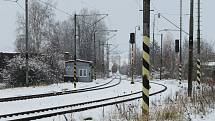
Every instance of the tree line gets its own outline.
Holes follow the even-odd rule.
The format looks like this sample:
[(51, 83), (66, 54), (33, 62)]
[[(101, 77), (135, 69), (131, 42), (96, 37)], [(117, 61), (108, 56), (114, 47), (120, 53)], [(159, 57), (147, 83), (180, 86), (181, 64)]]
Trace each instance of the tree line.
[[(30, 84), (33, 85), (44, 83), (51, 83), (63, 81), (64, 69), (64, 53), (69, 51), (70, 59), (74, 59), (74, 37), (75, 33), (74, 18), (74, 14), (68, 15), (68, 19), (61, 21), (57, 20), (55, 12), (54, 2), (53, 4), (50, 0), (48, 4), (44, 4), (37, 1), (29, 1), (29, 10), (28, 8), (29, 16), (29, 53), (30, 58), (29, 63), (29, 76)], [(105, 22), (101, 20), (101, 16), (97, 16), (100, 11), (90, 10), (84, 8), (77, 14), (82, 15), (91, 15), (89, 16), (78, 16), (77, 19), (76, 32), (77, 38), (76, 49), (77, 58), (90, 61), (94, 61), (94, 48), (96, 52), (97, 67), (100, 67), (105, 64), (104, 55), (106, 39), (107, 32), (97, 32), (97, 30), (103, 30), (107, 29)], [(15, 58), (11, 59), (6, 68), (1, 75), (5, 79), (8, 84), (17, 86), (21, 86), (25, 85), (25, 61), (24, 56), (16, 56)], [(17, 13), (17, 24), (15, 46), (15, 50), (23, 55), (26, 51), (25, 46), (25, 17), (23, 13)], [(94, 47), (94, 36), (93, 36), (96, 31), (95, 48)], [(101, 71), (102, 68), (98, 68), (97, 71)]]
[[(155, 40), (154, 49), (154, 56), (155, 60), (153, 65), (152, 61), (153, 57), (152, 58), (153, 49), (153, 45), (151, 41), (150, 45), (150, 63), (151, 61), (150, 67), (151, 73), (155, 78), (159, 78), (159, 73), (160, 69), (162, 69), (162, 77), (165, 78), (178, 78), (178, 72), (179, 56), (179, 52), (178, 55), (175, 51), (175, 41), (173, 35), (169, 33), (166, 33), (163, 39), (163, 49), (162, 54), (163, 66), (161, 67), (161, 46), (159, 43), (160, 40)], [(203, 77), (208, 77), (210, 76), (207, 69), (205, 71), (204, 66), (206, 65), (210, 62), (214, 62), (215, 58), (214, 44), (215, 44), (213, 40), (209, 42), (203, 39), (201, 41), (201, 57), (202, 69), (201, 69)], [(183, 42), (182, 43), (182, 64), (183, 66), (182, 71), (183, 69), (182, 77), (183, 79), (187, 79), (188, 75), (188, 58), (189, 46), (189, 42), (187, 38), (184, 38)], [(137, 75), (141, 76), (142, 74), (142, 63), (142, 48), (136, 48), (136, 58), (135, 65), (136, 71), (135, 75)], [(195, 80), (196, 76), (197, 46), (197, 41), (194, 41), (194, 49), (193, 54), (194, 52), (194, 58), (193, 60), (194, 62), (193, 77)], [(131, 65), (128, 63), (129, 64), (124, 63), (121, 67), (122, 72), (125, 74), (129, 74)]]

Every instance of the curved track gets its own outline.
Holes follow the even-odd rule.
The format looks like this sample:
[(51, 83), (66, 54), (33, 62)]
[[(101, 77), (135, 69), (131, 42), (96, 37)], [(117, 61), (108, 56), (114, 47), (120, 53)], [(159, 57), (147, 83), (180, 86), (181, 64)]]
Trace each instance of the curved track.
[[(84, 111), (87, 110), (101, 107), (106, 106), (112, 105), (124, 102), (126, 102), (142, 98), (141, 93), (142, 95), (142, 91), (138, 91), (138, 92), (133, 93), (119, 96), (108, 98), (97, 100), (85, 102), (74, 104), (62, 106), (48, 108), (35, 110), (29, 111), (21, 112), (10, 114), (0, 115), (0, 118), (6, 118), (16, 116), (24, 115), (29, 114), (33, 114), (38, 113), (39, 115), (32, 116), (28, 117), (13, 119), (10, 121), (27, 121), (32, 120), (45, 118), (68, 113)], [(163, 92), (167, 90), (167, 88), (165, 85), (153, 82), (149, 82), (151, 83), (159, 85), (164, 87), (163, 89), (154, 93), (153, 93), (149, 95), (152, 96)], [(98, 104), (93, 105), (91, 104), (96, 103)], [(73, 107), (75, 109), (70, 109)], [(82, 106), (83, 107), (78, 107), (78, 106)], [(45, 115), (44, 112), (47, 112)], [(39, 114), (39, 113), (43, 113), (44, 114)], [(89, 106), (84, 106), (87, 105)], [(54, 112), (49, 112), (52, 111)], [(125, 99), (126, 98), (128, 99)], [(61, 111), (58, 111), (59, 110)]]
[(46, 93), (40, 94), (30, 95), (22, 96), (10, 97), (4, 98), (0, 98), (0, 102), (6, 102), (15, 101), (24, 100), (38, 98), (50, 97), (54, 96), (67, 95), (65, 94), (79, 93), (83, 92), (92, 91), (103, 89), (104, 89), (116, 86), (116, 85), (120, 84), (120, 80), (118, 83), (108, 86), (105, 85), (107, 85), (114, 81), (114, 79), (115, 79), (117, 78), (113, 78), (112, 80), (104, 84), (99, 85), (86, 88), (76, 89), (78, 90), (73, 90), (58, 92)]

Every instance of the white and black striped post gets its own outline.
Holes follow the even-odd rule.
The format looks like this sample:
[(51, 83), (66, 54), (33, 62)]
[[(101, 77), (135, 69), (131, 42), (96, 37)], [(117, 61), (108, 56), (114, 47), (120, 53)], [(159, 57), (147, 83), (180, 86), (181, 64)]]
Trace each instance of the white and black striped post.
[(179, 55), (180, 53), (179, 57), (180, 55), (179, 59), (180, 57), (180, 61), (179, 64), (180, 62), (179, 67), (179, 71), (178, 69), (179, 73), (179, 84), (181, 84), (182, 76), (182, 0), (180, 0), (180, 47), (179, 52), (180, 50)]
[(179, 84), (181, 84), (182, 76), (182, 66), (183, 65), (179, 64), (179, 71), (178, 69), (179, 73)]
[(201, 67), (200, 52), (200, 38), (201, 40), (200, 35), (200, 0), (198, 0), (198, 21), (197, 36), (197, 51), (198, 55), (197, 62), (197, 80), (198, 84), (200, 84), (201, 78)]
[(74, 33), (74, 68), (73, 73), (74, 79), (73, 77), (74, 81), (74, 88), (76, 88), (77, 77), (77, 73), (76, 62), (76, 56), (77, 58), (76, 53), (76, 35), (77, 37), (76, 32), (76, 19), (77, 15), (75, 13), (74, 18), (74, 23), (75, 27), (74, 30), (75, 28)]

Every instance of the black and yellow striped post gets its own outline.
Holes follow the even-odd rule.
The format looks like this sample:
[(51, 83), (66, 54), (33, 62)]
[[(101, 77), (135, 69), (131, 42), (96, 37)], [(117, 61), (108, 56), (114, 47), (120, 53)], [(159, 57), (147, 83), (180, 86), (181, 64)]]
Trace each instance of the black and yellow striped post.
[(142, 76), (143, 92), (143, 97), (142, 95), (143, 100), (142, 109), (143, 117), (146, 117), (146, 120), (148, 121), (149, 115), (149, 78), (150, 74), (149, 70), (150, 60), (150, 56), (149, 52), (150, 52), (149, 46), (150, 42), (150, 0), (143, 0), (143, 32), (143, 54), (142, 65), (143, 63), (142, 70)]

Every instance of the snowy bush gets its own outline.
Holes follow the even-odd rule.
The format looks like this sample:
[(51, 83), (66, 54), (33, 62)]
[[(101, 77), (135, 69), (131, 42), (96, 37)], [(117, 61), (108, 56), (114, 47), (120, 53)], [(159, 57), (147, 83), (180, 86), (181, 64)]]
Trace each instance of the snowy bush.
[[(30, 58), (29, 61), (29, 85), (34, 85), (46, 83), (52, 83), (56, 81), (57, 79), (55, 75), (54, 77), (53, 70), (51, 70), (49, 65), (48, 65), (41, 60), (42, 59), (37, 57), (35, 58)], [(26, 84), (25, 79), (26, 81), (25, 76), (26, 78), (25, 73), (26, 69), (25, 64), (25, 59), (19, 56), (18, 56), (15, 58), (10, 60), (10, 62), (7, 66), (8, 73), (10, 76), (9, 84), (15, 86), (23, 86)]]
[(42, 61), (46, 63), (48, 66), (49, 64), (49, 69), (50, 69), (52, 73), (52, 77), (54, 77), (56, 79), (58, 80), (52, 80), (55, 82), (63, 81), (64, 67), (65, 66), (64, 63), (65, 63), (64, 61), (64, 57), (63, 55), (58, 53), (54, 53), (54, 52), (52, 53), (48, 52), (50, 53), (46, 53), (42, 58), (43, 59)]
[(0, 70), (0, 82), (4, 81), (3, 80), (3, 77), (2, 70)]
[(10, 78), (8, 71), (6, 69), (2, 69), (0, 73), (0, 82), (3, 83), (7, 83)]

